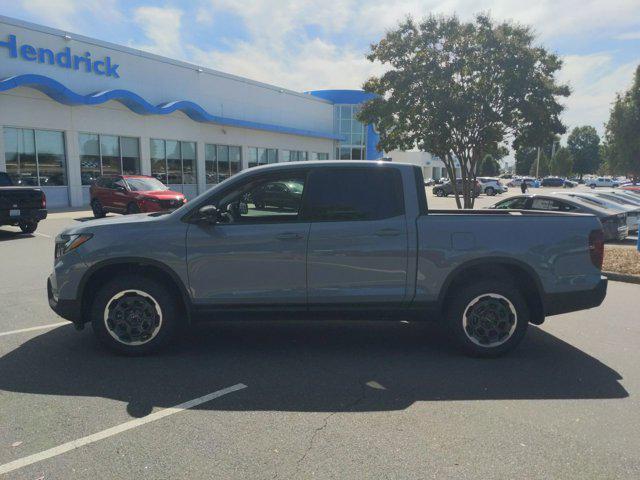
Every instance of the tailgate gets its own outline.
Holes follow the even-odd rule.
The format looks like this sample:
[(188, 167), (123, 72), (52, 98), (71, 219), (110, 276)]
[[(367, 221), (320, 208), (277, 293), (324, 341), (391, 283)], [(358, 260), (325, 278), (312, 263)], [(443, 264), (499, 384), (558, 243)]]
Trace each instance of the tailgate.
[(42, 197), (43, 193), (40, 189), (28, 188), (4, 187), (0, 189), (0, 210), (5, 210), (18, 209), (23, 210), (38, 209), (42, 208)]

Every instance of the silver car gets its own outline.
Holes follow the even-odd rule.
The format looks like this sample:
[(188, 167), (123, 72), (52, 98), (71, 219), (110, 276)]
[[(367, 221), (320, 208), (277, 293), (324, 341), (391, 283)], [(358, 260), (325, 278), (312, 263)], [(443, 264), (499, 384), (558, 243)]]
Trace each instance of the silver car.
[(618, 210), (605, 209), (593, 204), (581, 201), (580, 198), (561, 197), (560, 195), (544, 195), (530, 194), (510, 197), (497, 203), (487, 208), (494, 209), (527, 210), (554, 211), (590, 214), (598, 217), (603, 227), (604, 235), (604, 240), (624, 240), (628, 235), (627, 216), (625, 212)]
[(579, 200), (599, 206), (599, 207), (614, 210), (623, 211), (627, 213), (627, 220), (628, 230), (631, 232), (638, 232), (640, 217), (640, 206), (626, 204), (619, 200), (613, 200), (600, 196), (595, 193), (569, 192), (553, 192), (554, 194), (559, 195), (568, 196), (579, 199)]

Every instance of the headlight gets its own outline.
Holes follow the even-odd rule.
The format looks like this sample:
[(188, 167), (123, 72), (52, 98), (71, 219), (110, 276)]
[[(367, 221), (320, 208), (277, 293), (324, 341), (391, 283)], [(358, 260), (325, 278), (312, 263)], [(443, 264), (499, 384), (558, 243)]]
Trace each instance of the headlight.
[(56, 237), (55, 246), (55, 258), (56, 260), (65, 254), (77, 248), (81, 245), (87, 241), (92, 238), (92, 234), (61, 234)]

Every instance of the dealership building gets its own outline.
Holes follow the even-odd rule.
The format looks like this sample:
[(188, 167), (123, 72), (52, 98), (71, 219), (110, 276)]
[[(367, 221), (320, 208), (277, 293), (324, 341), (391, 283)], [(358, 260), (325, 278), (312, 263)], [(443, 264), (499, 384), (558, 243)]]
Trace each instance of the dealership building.
[(80, 206), (89, 204), (89, 186), (100, 174), (117, 173), (152, 175), (191, 198), (240, 170), (268, 163), (318, 159), (378, 159), (384, 155), (375, 148), (379, 137), (372, 126), (364, 125), (354, 118), (360, 104), (370, 98), (370, 94), (355, 90), (327, 90), (302, 93), (59, 30), (0, 16), (0, 171), (6, 171), (17, 185), (40, 185), (46, 193), (49, 207)]

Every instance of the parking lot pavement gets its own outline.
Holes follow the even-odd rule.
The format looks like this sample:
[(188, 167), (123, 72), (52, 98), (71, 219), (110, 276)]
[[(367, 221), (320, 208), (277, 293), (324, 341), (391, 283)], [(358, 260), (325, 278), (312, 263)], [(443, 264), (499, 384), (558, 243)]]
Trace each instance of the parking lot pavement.
[[(70, 324), (0, 336), (0, 469), (18, 466), (4, 476), (10, 479), (163, 478), (440, 478), (638, 478), (640, 474), (640, 349), (637, 302), (640, 286), (611, 282), (608, 296), (600, 308), (550, 318), (542, 327), (531, 327), (527, 338), (513, 355), (493, 360), (469, 359), (449, 349), (436, 325), (394, 322), (364, 323), (223, 323), (198, 326), (168, 351), (153, 357), (129, 358), (111, 355), (96, 344), (89, 329), (77, 333)], [(0, 251), (4, 275), (0, 276), (0, 333), (60, 322), (47, 306), (44, 281), (52, 266), (53, 236), (81, 215), (47, 219), (38, 231), (47, 236), (20, 236), (0, 228)], [(247, 386), (185, 409), (166, 410), (239, 385)]]

